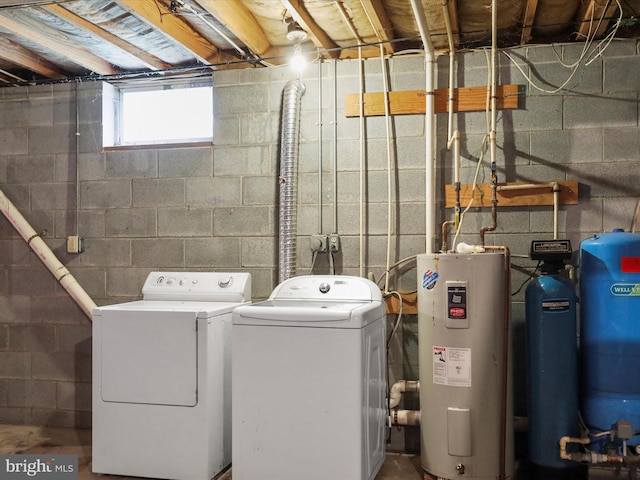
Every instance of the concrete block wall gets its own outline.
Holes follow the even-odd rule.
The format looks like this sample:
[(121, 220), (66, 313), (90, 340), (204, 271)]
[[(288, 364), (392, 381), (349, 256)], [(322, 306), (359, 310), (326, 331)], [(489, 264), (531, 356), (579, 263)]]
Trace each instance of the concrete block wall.
[[(139, 298), (141, 285), (150, 270), (248, 270), (252, 275), (254, 301), (267, 297), (277, 282), (277, 244), (279, 125), (282, 90), (293, 74), (286, 68), (219, 71), (214, 73), (214, 147), (155, 148), (108, 151), (102, 149), (102, 105), (109, 97), (106, 86), (96, 82), (0, 89), (0, 187), (34, 226), (98, 304), (118, 303)], [(529, 86), (524, 74), (549, 91), (560, 85), (571, 73), (560, 64), (575, 60), (580, 44), (522, 48), (510, 52), (524, 75), (501, 53), (499, 82), (521, 84), (521, 108), (499, 113), (497, 162), (499, 181), (579, 180), (580, 204), (560, 208), (560, 232), (575, 244), (594, 233), (617, 227), (629, 228), (640, 190), (638, 88), (639, 55), (636, 41), (616, 41), (588, 66), (581, 67), (564, 90), (552, 95)], [(90, 324), (4, 218), (0, 218), (0, 422), (73, 426), (90, 426)], [(298, 226), (298, 274), (329, 272), (329, 260), (323, 255), (314, 260), (308, 245), (309, 235), (339, 233), (343, 250), (333, 258), (337, 274), (360, 275), (360, 119), (344, 117), (344, 95), (359, 92), (358, 62), (347, 61), (310, 66), (301, 78), (306, 87), (301, 103)], [(408, 115), (391, 118), (373, 117), (365, 119), (365, 213), (363, 273), (381, 280), (387, 263), (388, 224), (391, 228), (391, 263), (425, 251), (424, 116)], [(487, 235), (488, 244), (509, 245), (515, 255), (512, 292), (527, 278), (529, 241), (553, 234), (550, 207), (519, 207), (499, 210), (497, 232)], [(382, 91), (385, 71), (390, 90), (424, 89), (424, 58), (419, 56), (398, 56), (383, 66), (378, 59), (364, 62), (366, 92)], [(418, 378), (417, 318), (406, 315), (389, 349), (390, 381)], [(472, 182), (486, 125), (484, 112), (456, 114), (455, 124), (462, 134), (462, 183)], [(523, 292), (512, 298), (515, 363), (516, 414), (525, 415)], [(446, 115), (437, 116), (438, 222), (451, 216), (443, 207), (443, 185), (452, 181), (451, 154), (446, 148)], [(457, 55), (458, 86), (486, 85), (486, 52), (470, 52)], [(490, 222), (488, 211), (469, 210), (459, 240), (477, 243), (479, 229)], [(415, 270), (409, 261), (392, 272), (391, 288), (416, 289)], [(392, 449), (415, 451), (419, 440), (416, 429), (393, 430)], [(86, 251), (78, 256), (65, 254), (65, 238), (78, 232), (86, 241)], [(447, 87), (448, 61), (444, 56), (438, 64), (439, 87)], [(392, 202), (388, 219), (388, 162), (392, 164)], [(405, 408), (419, 408), (415, 395), (405, 398)], [(489, 181), (489, 171), (485, 164), (479, 179)]]

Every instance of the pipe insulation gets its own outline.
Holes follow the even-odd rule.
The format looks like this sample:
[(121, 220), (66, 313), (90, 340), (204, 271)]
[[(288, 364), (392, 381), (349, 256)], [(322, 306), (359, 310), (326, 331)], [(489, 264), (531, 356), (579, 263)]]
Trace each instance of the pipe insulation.
[(279, 180), (279, 283), (295, 275), (297, 252), (297, 201), (300, 116), (301, 98), (305, 91), (304, 85), (298, 78), (288, 82), (284, 87), (281, 123), (280, 171)]
[(31, 226), (0, 189), (0, 210), (27, 243), (28, 245), (54, 276), (56, 279), (83, 311), (90, 321), (92, 318), (92, 310), (97, 306), (68, 270), (57, 258), (41, 237)]

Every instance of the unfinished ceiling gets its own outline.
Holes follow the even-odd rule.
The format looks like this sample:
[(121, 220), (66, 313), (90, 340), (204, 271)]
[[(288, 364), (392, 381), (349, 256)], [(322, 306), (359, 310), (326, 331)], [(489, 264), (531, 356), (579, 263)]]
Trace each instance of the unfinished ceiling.
[[(387, 55), (423, 48), (410, 0), (0, 0), (0, 86), (89, 78), (119, 78), (137, 75), (168, 75), (193, 70), (264, 67), (286, 63), (293, 47), (286, 33), (293, 20), (307, 33), (300, 47), (310, 58), (343, 59)], [(498, 0), (498, 35), (500, 47), (571, 41), (580, 42), (616, 37), (634, 37), (640, 34), (637, 24), (640, 0)], [(445, 19), (449, 18), (456, 50), (490, 45), (491, 15), (491, 0), (421, 0), (435, 49), (444, 51), (449, 49)]]

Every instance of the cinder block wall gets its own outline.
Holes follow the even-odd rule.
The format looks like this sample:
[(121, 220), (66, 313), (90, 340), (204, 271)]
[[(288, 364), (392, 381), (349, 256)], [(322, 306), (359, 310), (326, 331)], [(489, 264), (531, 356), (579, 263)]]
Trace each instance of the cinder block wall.
[[(102, 83), (89, 83), (0, 88), (0, 186), (98, 304), (118, 303), (139, 298), (141, 285), (151, 269), (251, 271), (254, 300), (266, 298), (277, 282), (278, 168), (281, 94), (292, 74), (286, 67), (215, 72), (215, 147), (102, 151)], [(499, 112), (497, 161), (499, 181), (579, 180), (580, 205), (560, 208), (560, 232), (577, 246), (582, 238), (617, 227), (629, 228), (640, 191), (638, 85), (640, 58), (636, 41), (617, 41), (587, 67), (581, 67), (561, 93), (548, 94), (529, 86), (522, 73), (500, 54), (500, 83), (521, 84), (521, 109)], [(89, 322), (4, 218), (0, 218), (0, 422), (64, 426), (90, 426), (90, 396), (91, 328)], [(326, 256), (320, 256), (313, 267), (308, 235), (339, 233), (343, 251), (334, 256), (336, 273), (360, 275), (360, 120), (344, 116), (344, 94), (358, 92), (358, 62), (348, 61), (309, 66), (302, 79), (307, 89), (302, 98), (298, 219), (298, 273), (327, 273), (330, 266)], [(391, 151), (391, 263), (425, 251), (424, 136), (425, 123), (422, 115), (394, 116), (389, 123), (391, 142), (387, 145), (385, 117), (365, 119), (365, 273), (381, 280), (387, 261), (387, 152)], [(530, 269), (535, 265), (526, 258), (530, 240), (552, 236), (551, 207), (500, 208), (497, 231), (486, 236), (489, 244), (508, 245), (516, 256), (512, 263)], [(571, 73), (560, 64), (575, 61), (582, 44), (517, 49), (511, 53), (529, 78), (549, 91), (559, 86)], [(390, 379), (417, 379), (417, 318), (406, 315), (390, 348)], [(456, 114), (455, 125), (462, 133), (462, 183), (471, 183), (486, 128), (484, 112)], [(515, 361), (516, 414), (525, 415), (523, 293), (511, 298)], [(417, 56), (396, 57), (387, 63), (390, 90), (424, 89), (424, 58)], [(438, 115), (438, 221), (450, 218), (452, 211), (442, 209), (443, 183), (452, 181), (451, 154), (446, 148), (446, 114)], [(486, 52), (457, 54), (458, 86), (485, 86), (487, 78)], [(479, 229), (490, 222), (488, 211), (469, 211), (459, 240), (477, 243)], [(383, 71), (380, 60), (365, 61), (365, 88), (369, 93), (383, 90)], [(418, 438), (416, 429), (392, 430), (392, 448), (416, 451)], [(415, 289), (415, 270), (410, 262), (393, 271), (391, 287)], [(65, 254), (66, 237), (75, 233), (85, 238), (86, 251), (78, 256)], [(439, 87), (447, 87), (448, 59), (439, 60)], [(527, 277), (526, 271), (513, 270), (513, 292)], [(407, 395), (405, 408), (419, 408), (415, 396)], [(482, 168), (480, 181), (489, 181), (488, 167)]]

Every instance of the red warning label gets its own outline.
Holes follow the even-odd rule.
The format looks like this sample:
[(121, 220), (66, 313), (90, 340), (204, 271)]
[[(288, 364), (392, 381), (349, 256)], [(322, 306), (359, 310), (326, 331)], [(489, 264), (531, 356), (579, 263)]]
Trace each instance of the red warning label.
[(624, 273), (640, 273), (640, 257), (621, 257), (621, 271)]

